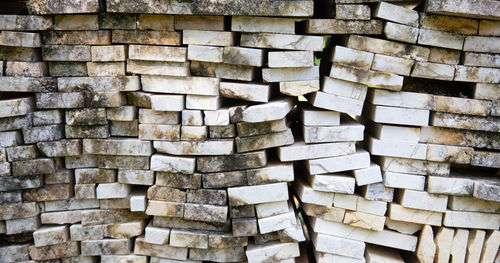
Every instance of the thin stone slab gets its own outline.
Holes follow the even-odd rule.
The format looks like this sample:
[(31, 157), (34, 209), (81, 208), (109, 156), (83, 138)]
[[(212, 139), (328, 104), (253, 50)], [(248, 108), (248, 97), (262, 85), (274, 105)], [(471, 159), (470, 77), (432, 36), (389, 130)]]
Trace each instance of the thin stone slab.
[(274, 0), (264, 4), (260, 1), (226, 1), (219, 3), (214, 3), (203, 0), (197, 0), (188, 4), (182, 1), (156, 2), (150, 0), (132, 1), (125, 1), (109, 0), (107, 3), (107, 11), (114, 13), (146, 13), (169, 14), (198, 15), (252, 16), (281, 16), (304, 17), (312, 16), (313, 12), (313, 1), (288, 1)]
[(174, 155), (229, 155), (233, 154), (233, 144), (234, 144), (232, 140), (212, 140), (214, 141), (190, 142), (186, 141), (180, 142), (163, 142), (155, 141), (153, 146), (158, 152), (163, 153)]
[(76, 2), (67, 0), (55, 2), (44, 0), (31, 0), (27, 2), (27, 7), (31, 14), (47, 15), (48, 14), (63, 14), (86, 13), (97, 13), (100, 9), (98, 0), (93, 0), (82, 2)]
[(309, 36), (293, 35), (281, 34), (259, 33), (242, 33), (240, 45), (245, 47), (266, 48), (278, 49), (293, 50), (302, 50), (321, 51), (323, 46), (323, 38), (316, 36)]
[(382, 21), (378, 20), (352, 20), (330, 19), (310, 19), (306, 21), (306, 33), (311, 34), (361, 34), (376, 35), (381, 34), (383, 29), (383, 25)]
[(477, 18), (482, 18), (495, 20), (499, 20), (500, 16), (494, 11), (500, 9), (500, 4), (493, 1), (484, 1), (478, 2), (473, 5), (472, 6), (470, 2), (461, 0), (449, 0), (441, 1), (437, 0), (433, 0), (426, 4), (425, 11), (429, 13), (443, 14), (457, 16), (461, 16)]
[(370, 166), (369, 153), (363, 150), (359, 150), (354, 154), (342, 156), (310, 160), (306, 160), (306, 166), (308, 170), (312, 174), (321, 174), (338, 172), (343, 171), (363, 168), (367, 168)]

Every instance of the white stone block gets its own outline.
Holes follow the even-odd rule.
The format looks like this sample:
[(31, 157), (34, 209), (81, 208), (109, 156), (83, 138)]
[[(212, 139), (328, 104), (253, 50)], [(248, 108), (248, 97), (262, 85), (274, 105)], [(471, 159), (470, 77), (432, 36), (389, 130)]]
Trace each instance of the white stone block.
[(447, 177), (429, 176), (427, 179), (427, 192), (436, 194), (455, 195), (472, 195), (473, 191), (474, 184), (473, 180), (467, 178)]
[(386, 22), (384, 28), (384, 34), (387, 39), (392, 40), (404, 42), (412, 44), (415, 44), (417, 41), (419, 32), (419, 28), (411, 26), (395, 23), (390, 22)]
[(264, 82), (275, 82), (294, 81), (315, 80), (319, 80), (319, 66), (314, 66), (310, 67), (305, 67), (295, 68), (291, 67), (283, 68), (262, 68), (262, 78)]
[(429, 118), (430, 114), (429, 110), (415, 109), (410, 109), (395, 107), (380, 106), (369, 104), (365, 104), (366, 109), (367, 117), (373, 121), (381, 123), (392, 124), (404, 125), (415, 126), (427, 126), (429, 122)]
[(334, 194), (332, 193), (316, 191), (310, 186), (306, 183), (302, 181), (297, 181), (295, 184), (295, 190), (298, 196), (303, 203), (313, 204), (317, 205), (330, 207), (332, 204), (334, 196)]
[(500, 226), (500, 214), (494, 214), (473, 212), (457, 211), (453, 211), (449, 210), (445, 213), (443, 221), (443, 225), (450, 227), (461, 228), (469, 228), (488, 229), (497, 230)]
[(322, 252), (330, 253), (348, 257), (359, 258), (364, 258), (365, 243), (363, 242), (357, 241), (336, 236), (328, 235), (320, 233), (316, 233), (312, 232), (311, 237), (312, 241), (316, 250)]
[(448, 196), (444, 195), (440, 195), (430, 194), (426, 192), (420, 191), (410, 190), (404, 189), (399, 196), (398, 200), (401, 205), (405, 207), (424, 210), (439, 212), (445, 212), (447, 207)]
[(277, 215), (286, 213), (289, 211), (288, 202), (284, 200), (283, 201), (279, 201), (260, 204), (255, 205), (256, 213), (258, 218), (262, 218)]
[(314, 93), (310, 96), (309, 100), (314, 107), (316, 107), (329, 110), (342, 112), (358, 116), (361, 115), (362, 110), (364, 101), (339, 96), (318, 91)]
[(355, 179), (349, 175), (339, 174), (327, 174), (323, 175), (311, 175), (307, 176), (307, 179), (311, 185), (314, 190), (318, 191), (327, 192), (340, 193), (353, 194), (355, 186)]
[(271, 68), (277, 68), (298, 67), (310, 67), (314, 66), (314, 53), (311, 51), (277, 51), (273, 52), (268, 52), (268, 66)]
[(371, 162), (370, 167), (361, 169), (353, 170), (352, 173), (356, 181), (356, 185), (361, 186), (375, 183), (382, 182), (382, 174), (380, 168), (377, 164)]
[(182, 111), (184, 108), (184, 96), (182, 95), (152, 95), (151, 98), (151, 106), (153, 110), (158, 111)]
[(369, 153), (361, 149), (354, 154), (342, 156), (326, 158), (310, 160), (306, 160), (306, 166), (308, 170), (312, 174), (319, 174), (332, 173), (344, 171), (364, 168), (368, 168), (370, 165), (370, 158)]
[(424, 191), (426, 178), (425, 176), (410, 174), (391, 172), (383, 172), (383, 178), (384, 186), (393, 188), (397, 188), (413, 190)]
[(187, 30), (183, 30), (183, 44), (192, 45), (216, 46), (230, 46), (234, 45), (234, 32), (214, 31)]
[(242, 83), (224, 82), (220, 82), (220, 94), (222, 97), (238, 99), (249, 101), (260, 102), (268, 102), (270, 98), (271, 94), (271, 90), (270, 85), (262, 84)]
[(288, 188), (286, 183), (274, 183), (272, 184), (250, 186), (234, 187), (228, 188), (228, 193), (229, 203), (231, 206), (240, 205), (247, 205), (279, 201), (288, 200)]
[(242, 115), (242, 121), (247, 122), (261, 122), (282, 119), (292, 110), (294, 106), (294, 101), (290, 98), (285, 99), (275, 100), (265, 104), (252, 105), (243, 110)]
[(142, 193), (132, 193), (130, 197), (130, 211), (135, 212), (142, 212), (146, 211), (147, 201), (146, 194)]
[(368, 137), (365, 143), (365, 146), (369, 152), (373, 155), (383, 156), (387, 156), (413, 159), (426, 160), (427, 152), (427, 144), (418, 144), (402, 142), (395, 142), (379, 140), (372, 137)]
[(189, 45), (188, 47), (188, 51), (187, 56), (188, 60), (197, 61), (209, 62), (220, 63), (222, 62), (223, 48), (221, 47), (204, 46), (194, 45)]
[(426, 45), (439, 47), (452, 49), (461, 50), (463, 46), (464, 42), (465, 36), (454, 33), (425, 29), (420, 29), (419, 35), (417, 43), (422, 45)]
[[(415, 64), (413, 60), (380, 54), (375, 54), (374, 60), (372, 65), (370, 65), (373, 70), (393, 73), (406, 76), (409, 76), (413, 65)], [(376, 92), (380, 90), (375, 89)]]
[(145, 234), (144, 241), (148, 243), (162, 245), (167, 244), (170, 234), (170, 230), (169, 228), (165, 228), (155, 227), (151, 225), (148, 225), (145, 229)]
[(378, 18), (412, 26), (419, 26), (419, 15), (417, 11), (397, 5), (385, 2), (381, 2), (376, 8), (374, 16)]
[(264, 244), (258, 245), (249, 244), (246, 251), (245, 251), (248, 262), (251, 263), (266, 262), (271, 261), (282, 262), (285, 260), (295, 258), (300, 256), (299, 244), (295, 242), (284, 243), (276, 241), (272, 241)]
[(186, 98), (186, 108), (188, 109), (205, 110), (217, 110), (221, 107), (222, 101), (222, 97), (218, 96), (193, 95), (187, 95)]
[(196, 159), (194, 158), (180, 157), (176, 157), (159, 154), (154, 154), (151, 158), (151, 170), (156, 171), (178, 172), (179, 173), (190, 174), (194, 173), (196, 164)]
[(301, 114), (301, 118), (303, 125), (308, 126), (336, 126), (340, 125), (340, 113), (335, 111), (323, 110), (312, 108), (303, 108)]
[(131, 185), (127, 184), (115, 183), (101, 183), (100, 185), (99, 183), (96, 189), (96, 193), (97, 199), (105, 199), (124, 198), (128, 197), (131, 191)]
[(333, 235), (351, 240), (355, 240), (374, 244), (409, 251), (415, 251), (416, 249), (418, 238), (414, 236), (403, 234), (389, 230), (375, 231), (349, 226), (342, 223), (326, 221), (318, 218), (310, 218), (311, 228), (316, 232), (328, 235)]
[(46, 246), (59, 244), (67, 242), (69, 239), (69, 231), (67, 226), (63, 225), (64, 226), (43, 226), (35, 231), (33, 233), (33, 237), (34, 243), (36, 247), (42, 247)]
[(284, 33), (295, 34), (295, 23), (294, 19), (288, 18), (261, 17), (248, 16), (231, 16), (231, 31), (240, 32), (255, 32), (278, 33)]
[(355, 153), (355, 146), (353, 142), (324, 143), (310, 144), (306, 144), (303, 142), (296, 142), (292, 145), (279, 147), (278, 150), (278, 156), (280, 161), (284, 162), (302, 160), (321, 158), (328, 157), (338, 156), (347, 154), (351, 154)]
[(222, 109), (218, 110), (205, 110), (204, 113), (204, 121), (205, 125), (213, 126), (228, 125), (230, 124), (229, 111), (228, 109)]
[(321, 89), (323, 92), (343, 97), (352, 98), (350, 99), (360, 100), (364, 101), (365, 100), (368, 88), (366, 85), (354, 82), (347, 81), (339, 79), (328, 77), (323, 77), (322, 85)]
[(367, 70), (371, 68), (372, 62), (373, 62), (374, 54), (369, 52), (353, 49), (341, 46), (334, 46), (331, 61), (338, 64), (343, 65), (355, 67), (365, 69)]

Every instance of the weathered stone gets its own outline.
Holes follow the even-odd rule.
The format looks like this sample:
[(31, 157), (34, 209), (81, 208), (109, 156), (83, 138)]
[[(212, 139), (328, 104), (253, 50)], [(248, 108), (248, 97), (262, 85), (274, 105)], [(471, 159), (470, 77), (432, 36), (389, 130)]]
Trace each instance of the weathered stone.
[(13, 176), (31, 175), (42, 174), (53, 173), (55, 170), (55, 163), (53, 159), (47, 158), (42, 158), (38, 159), (29, 160), (21, 161), (14, 161), (12, 164)]
[(167, 217), (182, 217), (184, 213), (184, 204), (182, 203), (170, 202), (151, 200), (150, 201), (149, 199), (147, 208), (145, 212), (148, 215)]
[(196, 158), (179, 157), (175, 157), (164, 155), (158, 154), (154, 154), (151, 158), (151, 169), (154, 171), (179, 172), (178, 173), (190, 174), (194, 173), (195, 168), (196, 164)]
[(188, 248), (179, 248), (167, 245), (163, 245), (153, 244), (145, 242), (144, 237), (139, 237), (135, 240), (134, 249), (134, 254), (139, 255), (144, 255), (149, 256), (166, 258), (170, 259), (181, 260), (183, 261), (187, 259), (188, 253)]
[(356, 4), (337, 4), (335, 7), (335, 18), (337, 19), (350, 20), (370, 20), (371, 12), (370, 8), (368, 5)]
[(472, 147), (494, 149), (500, 149), (500, 137), (496, 137), (497, 133), (477, 131), (462, 130), (446, 128), (434, 127), (430, 126), (428, 127), (421, 127), (421, 137), (420, 141), (426, 143), (463, 146)]
[(45, 201), (62, 200), (70, 198), (73, 194), (73, 189), (71, 184), (54, 184), (52, 185), (46, 185), (39, 188), (26, 190), (23, 194), (23, 199), (27, 201)]
[[(229, 188), (228, 189), (229, 205), (233, 206), (249, 204), (253, 204), (286, 200), (288, 200), (288, 191), (286, 187), (286, 183), (276, 183), (274, 184), (263, 185), (255, 186), (248, 186)], [(267, 195), (255, 194), (260, 191), (268, 193)], [(249, 193), (254, 193), (251, 195), (247, 194)]]
[(228, 1), (217, 4), (199, 0), (188, 4), (182, 2), (176, 1), (161, 4), (145, 0), (140, 2), (130, 1), (119, 1), (113, 0), (107, 3), (108, 12), (127, 13), (149, 13), (199, 15), (230, 15), (273, 16), (296, 16), (301, 17), (306, 16), (311, 16), (313, 11), (313, 5), (312, 1), (289, 2), (277, 1), (272, 1), (264, 4), (259, 1), (237, 1), (239, 2)]
[(338, 172), (343, 171), (356, 169), (367, 168), (370, 166), (369, 153), (363, 150), (359, 150), (354, 154), (342, 156), (310, 160), (306, 160), (306, 167), (311, 174), (321, 174)]
[(139, 82), (139, 78), (136, 76), (119, 76), (115, 77), (78, 77), (58, 78), (58, 88), (60, 92), (85, 92), (83, 91), (92, 92), (99, 92), (106, 93), (122, 91), (134, 91), (139, 90), (140, 83)]
[(121, 14), (105, 13), (101, 13), (99, 17), (99, 25), (101, 29), (136, 29), (137, 27), (137, 15), (135, 14)]
[(292, 145), (288, 146), (283, 146), (278, 148), (278, 156), (282, 162), (312, 159), (328, 157), (338, 156), (346, 154), (353, 154), (355, 151), (354, 143), (350, 142), (327, 143), (315, 144), (305, 144), (302, 142), (296, 142)]
[(315, 80), (319, 79), (319, 68), (317, 65), (312, 67), (298, 67), (276, 68), (266, 68), (262, 70), (262, 77), (265, 82), (273, 82), (294, 81)]
[(197, 158), (197, 170), (205, 173), (214, 172), (231, 171), (245, 169), (258, 168), (266, 166), (267, 162), (267, 156), (265, 151), (258, 151), (254, 152), (246, 153), (241, 153), (225, 156), (203, 157)]
[(397, 75), (381, 72), (363, 69), (350, 66), (345, 66), (338, 64), (333, 63), (331, 68), (329, 76), (333, 78), (341, 79), (347, 81), (360, 83), (369, 86), (398, 91), (402, 88), (403, 77)]
[(111, 38), (112, 38), (112, 43), (129, 44), (157, 45), (172, 45), (176, 46), (181, 44), (181, 35), (179, 32), (163, 31), (141, 30), (113, 30)]
[(103, 30), (92, 30), (86, 31), (48, 31), (44, 32), (43, 36), (44, 42), (48, 45), (107, 45), (111, 44), (111, 32)]
[(148, 156), (152, 154), (152, 148), (150, 142), (144, 142), (134, 139), (121, 139), (114, 140), (108, 139), (104, 140), (94, 139), (83, 139), (83, 154), (89, 154), (112, 155), (127, 155)]
[(384, 228), (385, 220), (385, 216), (379, 216), (357, 211), (347, 211), (344, 218), (343, 223), (349, 225), (356, 227), (377, 231), (382, 231)]
[(126, 255), (130, 254), (132, 245), (131, 240), (127, 239), (105, 239), (103, 240), (87, 240), (81, 242), (81, 255), (87, 256), (110, 255)]
[(163, 125), (151, 124), (139, 124), (139, 140), (157, 140), (178, 141), (180, 138), (180, 125), (171, 125), (167, 124)]
[(384, 2), (381, 2), (377, 7), (375, 11), (375, 17), (391, 21), (402, 24), (413, 26), (419, 26), (419, 16), (418, 12), (413, 10), (396, 5)]
[(414, 45), (410, 45), (402, 43), (363, 36), (353, 35), (349, 35), (345, 41), (347, 47), (370, 52), (393, 56), (401, 57), (405, 58), (414, 59), (418, 61), (425, 61), (428, 59), (430, 50), (429, 48)]
[(204, 222), (224, 223), (227, 221), (228, 209), (226, 206), (218, 206), (203, 204), (193, 204), (185, 203), (184, 219), (192, 220), (196, 220)]
[(46, 61), (90, 61), (91, 59), (90, 50), (90, 46), (78, 45), (44, 45), (42, 49), (43, 55), (43, 59)]
[(293, 50), (303, 50), (320, 51), (322, 50), (323, 42), (322, 37), (279, 34), (261, 33), (243, 33), (241, 37), (241, 41), (240, 45), (245, 47), (268, 48), (278, 49)]
[(256, 73), (254, 67), (250, 66), (240, 65), (235, 65), (220, 63), (214, 63), (193, 61), (192, 60), (190, 70), (191, 68), (191, 74), (194, 75), (199, 76), (216, 77), (224, 79), (238, 80), (247, 81), (252, 81), (255, 77)]
[(306, 33), (311, 34), (373, 34), (377, 35), (382, 33), (383, 25), (382, 21), (378, 20), (352, 20), (330, 19), (310, 19), (306, 21)]
[(68, 77), (72, 76), (79, 77), (84, 77), (88, 75), (87, 72), (87, 66), (86, 62), (73, 62), (63, 61), (57, 62), (59, 61), (54, 61), (52, 62), (48, 62), (49, 66), (49, 71), (51, 75), (51, 76), (58, 77)]

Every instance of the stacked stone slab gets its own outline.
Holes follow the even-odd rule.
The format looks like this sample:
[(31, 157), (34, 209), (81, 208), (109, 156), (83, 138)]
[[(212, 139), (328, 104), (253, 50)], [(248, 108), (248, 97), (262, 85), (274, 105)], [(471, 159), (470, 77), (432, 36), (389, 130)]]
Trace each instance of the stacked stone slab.
[[(182, 10), (183, 4), (172, 2), (173, 11), (137, 10), (136, 1), (124, 11), (122, 4), (108, 1), (108, 13), (102, 11), (98, 0), (77, 4), (72, 1), (28, 1), (29, 16), (1, 15), (1, 73), (0, 90), (10, 96), (1, 101), (2, 141), (2, 232), (17, 242), (2, 246), (1, 262), (60, 260), (64, 262), (162, 262), (181, 261), (250, 262), (277, 261), (290, 262), (300, 255), (298, 242), (304, 241), (302, 225), (290, 198), (288, 183), (294, 180), (293, 163), (280, 163), (270, 149), (295, 142), (290, 125), (297, 98), (284, 96), (319, 89), (319, 68), (315, 66), (313, 52), (323, 49), (323, 37), (295, 35), (295, 18), (239, 17), (223, 17), (234, 14), (286, 16), (312, 16), (312, 1), (271, 1), (260, 10), (233, 11), (244, 3), (228, 2), (224, 8), (212, 7), (199, 11)], [(282, 85), (282, 94), (272, 91)]]
[(219, 1), (141, 0), (30, 0), (25, 4), (30, 15), (0, 15), (0, 262), (141, 262), (450, 262), (499, 262), (500, 184), (498, 177), (500, 165), (500, 63), (500, 18), (498, 1), (433, 0), (419, 1), (340, 0), (330, 1), (292, 0), (223, 0)]
[[(300, 183), (296, 193), (304, 204), (303, 211), (309, 215), (309, 230), (318, 261), (344, 260), (348, 262), (372, 261), (373, 247), (365, 248), (362, 242), (414, 252), (420, 262), (447, 262), (450, 258), (455, 262), (493, 262), (499, 246), (498, 203), (499, 181), (495, 178), (498, 167), (498, 123), (496, 110), (498, 101), (499, 65), (494, 61), (498, 54), (498, 22), (494, 21), (418, 12), (393, 3), (379, 2), (373, 12), (373, 17), (383, 21), (383, 38), (349, 34), (333, 45), (328, 61), (332, 62), (329, 76), (323, 78), (322, 89), (310, 98), (311, 105), (321, 107), (318, 98), (326, 96), (330, 86), (336, 95), (365, 101), (362, 113), (356, 111), (355, 101), (342, 103), (336, 96), (323, 101), (331, 102), (337, 110), (344, 105), (351, 107), (348, 113), (361, 116), (357, 118), (366, 128), (363, 146), (372, 156), (373, 166), (381, 167), (382, 177), (354, 172), (357, 188), (352, 191), (361, 195), (347, 195), (339, 190), (332, 196), (325, 186), (340, 186), (340, 182), (320, 184), (326, 188), (311, 193), (311, 199), (307, 199), (305, 189)], [(311, 19), (306, 22), (306, 31), (317, 34), (330, 33), (345, 34), (333, 26), (339, 23), (338, 19)], [(383, 256), (387, 262), (402, 262), (402, 258), (393, 251)], [(312, 203), (325, 199), (324, 207), (308, 205), (306, 199)], [(337, 13), (345, 8), (343, 0), (336, 3)], [(346, 81), (352, 86), (347, 93), (341, 93)], [(361, 88), (364, 84), (369, 87), (365, 100)], [(322, 169), (335, 162), (321, 164)], [(358, 29), (357, 34), (371, 34)], [(435, 4), (428, 0), (429, 7)], [(316, 180), (317, 175), (308, 179)]]

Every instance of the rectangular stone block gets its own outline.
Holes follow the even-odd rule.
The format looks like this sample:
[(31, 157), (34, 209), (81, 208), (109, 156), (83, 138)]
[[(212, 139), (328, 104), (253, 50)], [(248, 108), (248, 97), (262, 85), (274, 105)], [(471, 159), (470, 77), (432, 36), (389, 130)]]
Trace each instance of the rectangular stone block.
[(80, 45), (44, 45), (42, 49), (43, 57), (44, 61), (91, 61), (91, 57), (90, 46)]
[(208, 173), (213, 172), (232, 171), (246, 169), (259, 168), (267, 166), (267, 156), (265, 151), (257, 151), (255, 152), (245, 153), (241, 153), (225, 156), (203, 157), (197, 158), (197, 169), (199, 172)]
[[(175, 157), (164, 155), (158, 154), (154, 154), (151, 158), (151, 169), (154, 171), (160, 171), (177, 172), (186, 174), (190, 174), (194, 173), (196, 162), (196, 158)], [(200, 162), (200, 159), (197, 160)], [(200, 170), (200, 167), (197, 168)]]
[(128, 58), (132, 60), (160, 61), (179, 62), (185, 62), (187, 54), (187, 49), (182, 47), (150, 46), (142, 45), (129, 45), (128, 50)]
[(390, 22), (385, 22), (384, 31), (384, 35), (385, 35), (387, 39), (392, 40), (404, 42), (412, 44), (415, 44), (417, 41), (419, 32), (419, 28)]
[(142, 78), (143, 91), (165, 93), (183, 94), (206, 95), (218, 95), (219, 84), (219, 80), (215, 78), (192, 77), (186, 78), (165, 77), (155, 76), (147, 76)]
[(372, 155), (385, 156), (404, 158), (423, 160), (426, 160), (427, 148), (427, 144), (419, 144), (400, 142), (390, 142), (376, 139), (372, 137), (368, 137), (365, 143), (366, 148)]
[(262, 77), (265, 82), (277, 82), (292, 81), (315, 80), (319, 79), (319, 66), (314, 66), (312, 67), (304, 67), (296, 68), (292, 67), (284, 68), (264, 68), (262, 71)]
[(293, 50), (300, 50), (321, 51), (323, 46), (323, 41), (322, 37), (316, 36), (307, 36), (293, 35), (281, 34), (259, 33), (242, 33), (240, 45), (245, 47), (266, 48), (278, 49)]
[(414, 45), (410, 45), (402, 43), (363, 36), (353, 35), (349, 35), (345, 41), (346, 46), (350, 48), (376, 53), (392, 56), (414, 59), (418, 61), (425, 61), (429, 58), (430, 48)]
[(225, 24), (224, 16), (200, 15), (180, 15), (176, 13), (175, 18), (175, 30), (206, 30), (223, 31)]
[(135, 240), (134, 249), (134, 254), (138, 255), (142, 255), (158, 257), (179, 260), (183, 261), (187, 260), (188, 252), (188, 248), (179, 248), (167, 245), (163, 245), (153, 244), (145, 242), (144, 237), (139, 237)]
[(373, 121), (381, 123), (394, 124), (416, 126), (427, 126), (429, 121), (429, 110), (415, 109), (408, 109), (396, 107), (378, 106), (369, 104), (365, 104), (367, 115), (367, 117)]
[(132, 139), (120, 139), (114, 140), (108, 139), (104, 140), (94, 139), (83, 139), (83, 154), (89, 154), (112, 155), (127, 155), (148, 156), (152, 154), (152, 148), (150, 142), (143, 142), (138, 140)]
[(390, 56), (379, 54), (375, 54), (373, 62), (373, 65), (371, 65), (371, 69), (380, 71), (384, 72), (388, 72), (402, 75), (409, 76), (412, 68), (415, 62), (409, 59)]
[[(229, 205), (234, 206), (272, 202), (280, 201), (284, 200), (288, 200), (288, 191), (286, 183), (276, 183), (272, 184), (253, 186), (248, 186), (228, 188)], [(268, 193), (265, 195), (255, 193), (259, 192)]]
[(341, 79), (347, 81), (360, 83), (369, 86), (385, 89), (398, 91), (401, 90), (403, 83), (403, 77), (398, 75), (381, 72), (377, 71), (367, 70), (350, 66), (346, 66), (334, 63), (331, 68), (329, 76), (333, 78)]
[(348, 20), (370, 20), (371, 13), (371, 9), (368, 5), (358, 4), (337, 4), (335, 7), (335, 16), (333, 16), (337, 19)]
[(357, 169), (366, 168), (370, 167), (369, 153), (365, 151), (360, 149), (354, 154), (342, 156), (325, 158), (310, 160), (306, 160), (306, 167), (311, 174), (321, 174), (338, 172)]
[(346, 154), (351, 154), (355, 153), (355, 147), (354, 143), (350, 142), (327, 143), (313, 144), (306, 144), (303, 142), (296, 142), (292, 145), (288, 146), (283, 146), (278, 148), (278, 156), (281, 162), (303, 160), (320, 158), (338, 156)]
[(181, 44), (181, 36), (180, 32), (163, 31), (143, 30), (112, 30), (112, 43), (127, 44), (132, 44), (155, 45), (168, 45), (177, 46)]
[(412, 26), (419, 26), (419, 16), (418, 12), (413, 10), (396, 5), (384, 2), (381, 2), (376, 8), (374, 16), (378, 18)]
[(189, 30), (183, 30), (183, 41), (182, 39), (183, 44), (192, 45), (218, 46), (232, 46), (234, 43), (234, 32), (209, 31)]
[(445, 226), (459, 228), (489, 229), (496, 230), (500, 227), (500, 215), (496, 214), (483, 213), (475, 212), (455, 211), (447, 210), (445, 214), (444, 213), (443, 224)]
[(487, 53), (499, 53), (500, 51), (500, 44), (498, 44), (498, 42), (500, 38), (496, 37), (473, 36), (467, 36), (464, 43), (463, 50), (465, 51), (469, 51)]
[(379, 20), (353, 20), (331, 19), (310, 19), (306, 21), (306, 33), (311, 34), (373, 34), (377, 35), (382, 33), (383, 23)]
[(425, 176), (410, 174), (403, 173), (387, 172), (383, 172), (384, 186), (394, 188), (408, 189), (413, 190), (424, 191), (426, 178)]
[(324, 109), (341, 112), (358, 116), (362, 114), (361, 113), (363, 108), (363, 101), (344, 97), (326, 93), (319, 91), (311, 94), (309, 98), (313, 106)]
[(61, 258), (66, 257), (75, 257), (79, 256), (80, 249), (79, 248), (78, 242), (69, 241), (64, 243), (53, 245), (40, 247), (36, 247), (33, 245), (29, 246), (29, 255), (32, 259), (37, 260), (48, 260)]
[(464, 45), (465, 36), (454, 33), (450, 33), (448, 32), (425, 29), (420, 29), (419, 35), (417, 43), (419, 44), (439, 47), (453, 49), (457, 50), (461, 50)]
[(255, 32), (276, 33), (295, 34), (295, 22), (293, 19), (285, 18), (256, 17), (247, 16), (233, 16), (231, 19), (231, 31), (240, 32)]

